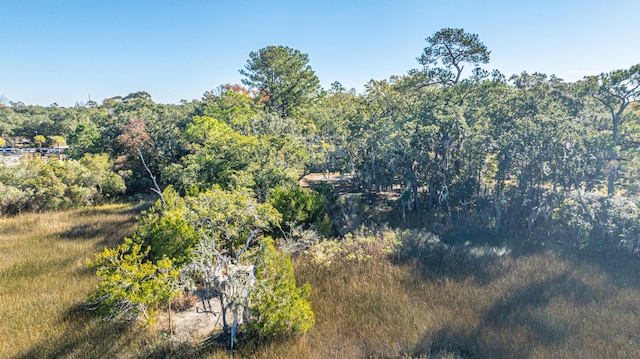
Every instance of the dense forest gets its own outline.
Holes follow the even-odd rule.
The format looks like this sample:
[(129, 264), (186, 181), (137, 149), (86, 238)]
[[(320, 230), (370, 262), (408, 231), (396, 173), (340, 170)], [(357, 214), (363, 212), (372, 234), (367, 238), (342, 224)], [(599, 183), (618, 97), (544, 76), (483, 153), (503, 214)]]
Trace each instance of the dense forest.
[(458, 29), (443, 29), (428, 38), (415, 69), (385, 80), (370, 80), (362, 94), (336, 83), (323, 90), (306, 53), (284, 46), (269, 46), (251, 53), (242, 71), (242, 84), (225, 84), (203, 94), (202, 99), (174, 104), (156, 104), (149, 93), (142, 91), (66, 108), (33, 106), (14, 101), (0, 106), (0, 146), (67, 147), (62, 156), (24, 159), (17, 165), (0, 165), (0, 212), (6, 215), (95, 204), (116, 199), (137, 200), (157, 196), (159, 200), (142, 213), (137, 232), (116, 248), (106, 249), (91, 262), (102, 283), (89, 300), (104, 317), (153, 320), (153, 312), (189, 288), (206, 288), (226, 302), (222, 307), (233, 313), (233, 323), (223, 323), (233, 342), (242, 315), (246, 335), (266, 339), (306, 333), (314, 322), (306, 286), (296, 286), (290, 260), (320, 242), (350, 243), (366, 229), (376, 231), (383, 227), (424, 230), (452, 240), (511, 239), (515, 245), (561, 245), (592, 252), (627, 251), (635, 255), (640, 237), (640, 64), (570, 83), (553, 75), (522, 73), (508, 76), (490, 68), (490, 52), (477, 36)]

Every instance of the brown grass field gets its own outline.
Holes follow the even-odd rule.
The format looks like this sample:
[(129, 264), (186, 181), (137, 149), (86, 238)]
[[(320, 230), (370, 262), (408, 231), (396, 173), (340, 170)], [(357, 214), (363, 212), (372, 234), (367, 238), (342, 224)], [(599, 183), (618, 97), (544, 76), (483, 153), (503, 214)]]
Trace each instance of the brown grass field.
[(538, 249), (501, 256), (477, 256), (461, 247), (435, 254), (418, 251), (394, 258), (376, 257), (366, 261), (342, 260), (325, 267), (303, 258), (296, 261), (297, 279), (312, 284), (311, 302), (316, 316), (316, 325), (306, 336), (284, 342), (246, 344), (232, 355), (215, 344), (201, 343), (178, 345), (166, 334), (156, 328), (142, 328), (135, 324), (99, 322), (82, 304), (96, 285), (96, 278), (87, 268), (86, 260), (106, 246), (113, 246), (135, 230), (137, 210), (125, 205), (107, 205), (94, 208), (0, 218), (0, 358), (141, 358), (188, 357), (315, 358), (640, 358), (640, 262), (626, 255), (588, 255), (565, 250)]

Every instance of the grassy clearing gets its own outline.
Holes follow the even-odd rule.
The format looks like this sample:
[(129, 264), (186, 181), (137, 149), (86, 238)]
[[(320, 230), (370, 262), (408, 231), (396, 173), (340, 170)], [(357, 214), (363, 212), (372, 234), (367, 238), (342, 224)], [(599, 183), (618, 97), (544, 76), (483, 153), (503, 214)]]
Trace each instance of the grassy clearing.
[[(547, 250), (499, 256), (457, 247), (445, 252), (412, 251), (401, 260), (377, 257), (364, 261), (341, 259), (328, 266), (301, 258), (296, 264), (298, 281), (312, 284), (311, 300), (317, 323), (307, 336), (286, 342), (248, 345), (236, 352), (236, 357), (268, 358), (387, 357), (462, 358), (640, 358), (640, 262), (627, 256), (589, 256), (568, 252)], [(12, 218), (0, 218), (0, 319), (0, 358), (181, 357), (229, 358), (229, 354), (215, 345), (179, 346), (158, 331), (128, 325), (96, 321), (82, 306), (87, 294), (95, 288), (96, 278), (86, 268), (86, 260), (105, 246), (112, 246), (135, 230), (135, 211), (121, 204), (94, 208), (42, 214), (27, 214)]]

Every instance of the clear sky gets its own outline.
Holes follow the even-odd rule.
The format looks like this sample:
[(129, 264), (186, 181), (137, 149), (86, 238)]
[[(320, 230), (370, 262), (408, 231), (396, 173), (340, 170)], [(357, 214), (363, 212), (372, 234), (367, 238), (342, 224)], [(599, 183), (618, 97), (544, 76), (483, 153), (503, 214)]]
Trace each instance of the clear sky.
[(574, 81), (584, 76), (629, 67), (640, 62), (640, 0), (539, 0), (535, 1), (507, 0), (470, 1), (392, 0), (257, 1), (205, 0), (83, 0), (0, 0), (0, 97), (29, 104), (70, 106), (90, 99), (100, 102), (105, 98), (146, 90), (157, 103), (170, 103), (201, 98), (203, 93), (225, 83), (239, 83), (242, 78), (238, 71), (246, 64), (249, 53), (269, 45), (285, 45), (309, 54), (311, 64), (326, 89), (334, 80), (360, 92), (370, 79), (381, 80), (419, 67), (416, 60), (426, 45), (425, 38), (446, 27), (462, 28), (467, 32), (478, 34), (480, 39), (491, 51), (491, 60), (486, 69), (498, 69), (506, 75), (527, 71), (554, 74), (568, 81)]

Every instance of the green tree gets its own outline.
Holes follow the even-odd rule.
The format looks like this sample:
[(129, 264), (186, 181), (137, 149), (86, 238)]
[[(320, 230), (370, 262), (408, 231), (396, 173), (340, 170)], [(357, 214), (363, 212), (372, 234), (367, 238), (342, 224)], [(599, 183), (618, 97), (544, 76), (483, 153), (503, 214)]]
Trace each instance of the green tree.
[(200, 237), (209, 236), (213, 238), (218, 246), (219, 251), (228, 253), (233, 257), (237, 257), (248, 239), (282, 220), (280, 215), (269, 203), (257, 203), (256, 199), (252, 197), (250, 191), (239, 189), (232, 191), (225, 191), (219, 185), (212, 188), (194, 197), (188, 197), (187, 202), (192, 214), (191, 222), (195, 227)]
[(46, 141), (46, 140), (45, 136), (41, 135), (35, 135), (33, 139), (34, 143), (38, 146), (39, 149)]
[(290, 258), (287, 254), (277, 251), (273, 244), (273, 239), (266, 238), (261, 241), (261, 248), (255, 263), (256, 275), (256, 284), (251, 295), (251, 312), (256, 321), (247, 326), (248, 330), (261, 338), (270, 339), (284, 338), (306, 333), (313, 325), (315, 321), (315, 316), (307, 299), (310, 294), (311, 288), (308, 283), (301, 287), (297, 287), (294, 275), (294, 269)]
[(97, 150), (96, 146), (100, 138), (100, 133), (98, 127), (94, 122), (87, 120), (80, 122), (69, 136), (70, 154), (73, 158), (80, 158), (86, 153), (93, 153)]
[(355, 90), (346, 92), (340, 83), (334, 82), (331, 89), (326, 96), (322, 97), (319, 102), (309, 113), (316, 131), (310, 139), (311, 144), (310, 148), (318, 148), (312, 155), (310, 166), (316, 171), (341, 172), (351, 172), (353, 168), (352, 156), (349, 151), (353, 150), (354, 139), (350, 136), (350, 128), (357, 124), (360, 110), (362, 112), (362, 96), (355, 95)]
[(444, 28), (437, 32), (432, 36), (426, 39), (429, 45), (418, 59), (419, 63), (424, 66), (424, 73), (428, 80), (427, 84), (456, 85), (460, 80), (462, 72), (466, 63), (471, 63), (477, 66), (482, 63), (485, 64), (489, 62), (490, 52), (484, 44), (479, 40), (478, 35), (474, 34), (465, 33), (463, 29)]
[(190, 254), (198, 240), (199, 237), (194, 226), (190, 221), (190, 209), (187, 207), (185, 199), (181, 198), (175, 190), (170, 185), (162, 192), (164, 203), (159, 200), (147, 211), (143, 213), (137, 235), (151, 246), (150, 258), (156, 261), (166, 256), (171, 259), (177, 266), (181, 266), (190, 260)]
[(104, 154), (85, 154), (78, 162), (87, 169), (89, 176), (84, 178), (83, 185), (90, 188), (95, 188), (100, 198), (112, 198), (125, 192), (126, 188), (123, 178), (117, 173), (113, 171), (113, 164), (108, 155)]
[(309, 64), (309, 57), (298, 50), (283, 46), (268, 46), (250, 54), (245, 69), (239, 72), (247, 78), (242, 80), (242, 83), (258, 90), (259, 100), (264, 102), (269, 110), (284, 118), (294, 115), (301, 107), (314, 101), (318, 95), (320, 88), (319, 80)]
[(152, 101), (151, 96), (148, 92), (144, 91), (139, 91), (137, 92), (128, 94), (127, 96), (123, 98), (123, 102), (125, 102), (139, 99), (141, 100), (148, 101)]
[[(306, 164), (308, 163), (308, 155), (309, 149), (305, 146), (304, 137), (284, 134), (278, 135), (263, 135), (259, 137), (249, 166), (246, 173), (251, 179), (252, 187), (259, 201), (266, 201), (272, 189), (280, 185), (297, 184), (299, 179), (304, 172)], [(282, 118), (276, 118), (276, 122)]]
[(531, 230), (537, 218), (542, 218), (541, 214), (558, 205), (558, 201), (572, 186), (580, 186), (585, 180), (583, 165), (580, 161), (591, 156), (585, 151), (586, 127), (575, 119), (580, 108), (573, 99), (574, 94), (573, 89), (556, 77), (537, 73), (529, 75), (525, 72), (511, 77), (513, 85), (494, 99), (494, 105), (488, 129), (491, 133), (497, 167), (494, 190), (496, 218), (494, 230), (499, 233), (502, 224), (510, 224), (502, 229), (513, 231), (526, 226)]
[(281, 218), (278, 212), (266, 203), (259, 204), (248, 192), (240, 190), (232, 191), (224, 191), (218, 185), (211, 189), (194, 197), (187, 197), (186, 201), (190, 210), (187, 219), (198, 234), (198, 240), (190, 254), (191, 261), (187, 266), (205, 286), (206, 295), (210, 298), (212, 291), (220, 292), (219, 298), (222, 310), (223, 329), (226, 333), (229, 328), (226, 316), (229, 309), (234, 313), (234, 322), (231, 329), (231, 343), (232, 347), (238, 325), (238, 320), (242, 311), (248, 309), (249, 291), (254, 284), (253, 265), (245, 263), (242, 256), (265, 229), (279, 222)]
[(223, 121), (237, 131), (244, 135), (254, 134), (249, 120), (257, 115), (256, 106), (256, 102), (251, 93), (246, 89), (238, 85), (231, 85), (227, 84), (219, 87), (216, 91), (204, 93), (204, 99), (205, 105), (204, 112), (205, 116), (218, 119)]
[(281, 225), (286, 231), (291, 226), (298, 224), (313, 224), (320, 221), (322, 216), (325, 212), (325, 200), (320, 193), (304, 189), (297, 185), (287, 187), (285, 186), (279, 186), (274, 189), (269, 197), (269, 202), (282, 216), (282, 221)]
[(590, 76), (585, 79), (585, 84), (588, 92), (606, 108), (611, 119), (612, 131), (609, 159), (610, 160), (607, 187), (609, 197), (615, 194), (615, 183), (618, 175), (619, 161), (618, 156), (620, 141), (619, 135), (622, 117), (623, 114), (629, 105), (640, 102), (640, 63), (627, 70), (623, 69), (613, 71), (609, 73), (603, 73), (597, 76)]
[(60, 147), (66, 145), (66, 141), (64, 137), (62, 136), (49, 136), (49, 141), (51, 145), (52, 146), (57, 148), (58, 152), (58, 158), (61, 158)]
[(204, 116), (194, 118), (182, 135), (184, 146), (189, 153), (182, 157), (180, 163), (170, 167), (161, 175), (170, 183), (175, 183), (178, 188), (185, 192), (193, 188), (205, 189), (217, 184), (225, 188), (233, 188), (237, 183), (238, 174), (248, 168), (251, 163), (257, 141), (255, 137), (242, 135), (220, 120)]

